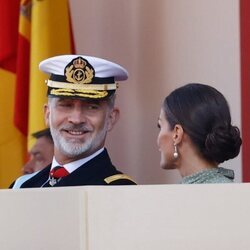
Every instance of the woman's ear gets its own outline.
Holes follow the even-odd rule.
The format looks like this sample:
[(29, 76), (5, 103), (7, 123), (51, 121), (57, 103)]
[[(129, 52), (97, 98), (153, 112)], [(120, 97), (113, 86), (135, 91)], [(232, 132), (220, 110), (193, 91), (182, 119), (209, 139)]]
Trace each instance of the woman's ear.
[(111, 131), (112, 130), (114, 126), (117, 122), (118, 121), (120, 116), (120, 112), (118, 108), (113, 108), (109, 115), (108, 122), (108, 131)]
[(179, 144), (182, 140), (183, 139), (184, 131), (181, 125), (180, 124), (176, 124), (174, 127), (173, 132), (173, 140), (175, 145)]

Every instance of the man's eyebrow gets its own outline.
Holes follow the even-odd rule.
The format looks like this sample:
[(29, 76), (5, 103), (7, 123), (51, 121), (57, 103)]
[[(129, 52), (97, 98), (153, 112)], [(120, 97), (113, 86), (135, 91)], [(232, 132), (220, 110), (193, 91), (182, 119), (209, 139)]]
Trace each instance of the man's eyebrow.
[(93, 104), (99, 104), (102, 102), (99, 100), (86, 100), (86, 103)]

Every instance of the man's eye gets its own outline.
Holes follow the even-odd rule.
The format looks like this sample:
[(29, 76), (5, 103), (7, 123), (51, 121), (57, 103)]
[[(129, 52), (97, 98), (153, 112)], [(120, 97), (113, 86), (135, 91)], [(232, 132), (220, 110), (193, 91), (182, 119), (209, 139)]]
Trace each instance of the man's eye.
[(93, 110), (99, 109), (99, 105), (92, 104), (88, 106), (88, 109)]
[(63, 107), (71, 107), (71, 104), (69, 103), (65, 103), (63, 102), (58, 104), (60, 105), (58, 106)]

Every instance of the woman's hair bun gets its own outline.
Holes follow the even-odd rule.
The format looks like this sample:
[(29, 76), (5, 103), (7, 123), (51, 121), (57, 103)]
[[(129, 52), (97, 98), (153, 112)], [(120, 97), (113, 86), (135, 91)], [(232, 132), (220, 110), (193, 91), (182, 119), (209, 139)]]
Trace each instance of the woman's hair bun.
[(227, 125), (219, 125), (214, 128), (211, 133), (208, 134), (205, 143), (205, 147), (204, 152), (202, 152), (207, 159), (214, 161), (218, 163), (221, 163), (227, 160), (232, 159), (238, 155), (239, 153), (242, 142), (240, 135), (240, 131), (237, 126)]

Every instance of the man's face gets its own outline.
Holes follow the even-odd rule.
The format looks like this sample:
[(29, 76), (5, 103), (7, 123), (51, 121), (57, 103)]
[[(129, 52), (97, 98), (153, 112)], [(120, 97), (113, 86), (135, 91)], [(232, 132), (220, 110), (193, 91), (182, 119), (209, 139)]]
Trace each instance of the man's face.
[(48, 103), (45, 107), (45, 116), (47, 124), (49, 125), (55, 146), (55, 156), (58, 161), (62, 163), (70, 162), (88, 156), (92, 154), (104, 146), (104, 144), (107, 132), (111, 130), (117, 118), (118, 110), (109, 107), (107, 101), (95, 100), (88, 101), (79, 99), (63, 98), (50, 98)]
[(25, 164), (22, 170), (24, 174), (28, 174), (41, 170), (47, 166), (52, 162), (52, 160), (54, 153), (54, 147), (53, 143), (50, 139), (45, 136), (41, 136), (43, 137), (37, 138), (35, 143), (29, 152), (30, 157), (29, 161)]

